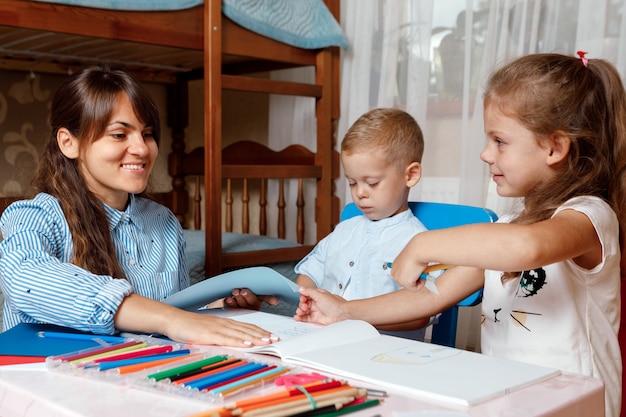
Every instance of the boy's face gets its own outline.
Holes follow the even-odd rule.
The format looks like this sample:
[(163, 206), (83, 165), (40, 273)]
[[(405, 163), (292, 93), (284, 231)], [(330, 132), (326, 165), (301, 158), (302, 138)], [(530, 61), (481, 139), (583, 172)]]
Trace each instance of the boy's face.
[(341, 159), (346, 178), (348, 182), (353, 200), (360, 210), (371, 220), (378, 220), (389, 217), (408, 209), (407, 199), (411, 184), (409, 174), (393, 164), (389, 164), (378, 152), (357, 152), (349, 154), (342, 152)]

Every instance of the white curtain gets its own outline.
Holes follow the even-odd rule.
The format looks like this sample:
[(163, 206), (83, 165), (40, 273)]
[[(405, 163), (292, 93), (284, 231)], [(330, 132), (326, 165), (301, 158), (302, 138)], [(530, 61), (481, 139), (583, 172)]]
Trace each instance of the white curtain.
[[(424, 131), (426, 147), (423, 162), (424, 178), (411, 194), (412, 199), (468, 204), (489, 207), (501, 216), (512, 203), (498, 197), (491, 186), (486, 165), (478, 157), (485, 143), (482, 115), (482, 88), (488, 74), (500, 63), (514, 57), (537, 52), (556, 52), (575, 55), (577, 50), (586, 50), (589, 58), (604, 58), (614, 63), (622, 75), (626, 75), (626, 0), (342, 0), (341, 23), (350, 42), (350, 51), (342, 51), (341, 70), (341, 115), (337, 135), (340, 140), (350, 125), (364, 112), (375, 107), (391, 106), (403, 108), (415, 117)], [(272, 98), (270, 129), (270, 145), (279, 148), (289, 143), (298, 142), (310, 147), (315, 142), (311, 103), (295, 103), (293, 98)], [(460, 347), (475, 349), (479, 346), (480, 308), (476, 308), (462, 318), (456, 344)], [(338, 194), (343, 203), (350, 201), (350, 195), (341, 176), (337, 184)]]

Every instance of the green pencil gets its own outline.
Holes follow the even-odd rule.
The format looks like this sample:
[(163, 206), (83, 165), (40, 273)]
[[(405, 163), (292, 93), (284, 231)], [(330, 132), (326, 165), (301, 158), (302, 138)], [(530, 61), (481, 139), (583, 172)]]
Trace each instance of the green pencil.
[(375, 406), (381, 403), (381, 399), (372, 399), (359, 404), (357, 404), (350, 406), (343, 407), (335, 411), (327, 412), (329, 413), (320, 414), (316, 417), (332, 417), (339, 416), (358, 411), (367, 408)]
[(158, 381), (169, 378), (174, 377), (182, 373), (201, 368), (205, 366), (213, 364), (227, 359), (229, 357), (226, 355), (218, 355), (176, 367), (152, 374), (147, 376), (148, 379), (152, 379)]

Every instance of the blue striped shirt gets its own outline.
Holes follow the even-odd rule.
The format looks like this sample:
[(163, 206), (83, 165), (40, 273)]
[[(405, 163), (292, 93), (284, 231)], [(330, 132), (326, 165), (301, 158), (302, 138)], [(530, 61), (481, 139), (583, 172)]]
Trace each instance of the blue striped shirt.
[[(173, 214), (167, 208), (148, 199), (132, 196), (125, 212), (104, 205), (118, 259), (128, 279), (115, 279), (110, 276), (97, 275), (70, 263), (72, 256), (72, 239), (68, 225), (58, 201), (48, 194), (41, 193), (33, 199), (15, 202), (5, 210), (0, 220), (0, 229), (4, 239), (0, 244), (0, 288), (6, 297), (3, 323), (5, 331), (21, 322), (32, 323), (50, 323), (102, 334), (114, 334), (114, 315), (124, 298), (132, 292), (158, 301), (190, 285), (184, 252), (185, 243), (181, 226)], [(93, 250), (103, 250), (94, 246)]]

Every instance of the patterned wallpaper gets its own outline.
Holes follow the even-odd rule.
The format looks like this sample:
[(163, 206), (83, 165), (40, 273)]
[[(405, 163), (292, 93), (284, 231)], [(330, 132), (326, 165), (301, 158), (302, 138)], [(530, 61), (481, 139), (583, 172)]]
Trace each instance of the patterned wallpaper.
[(27, 72), (1, 71), (0, 76), (0, 196), (7, 196), (22, 195), (28, 186), (31, 176), (39, 157), (39, 153), (47, 137), (49, 130), (47, 121), (51, 97), (63, 77), (56, 76), (43, 76)]

